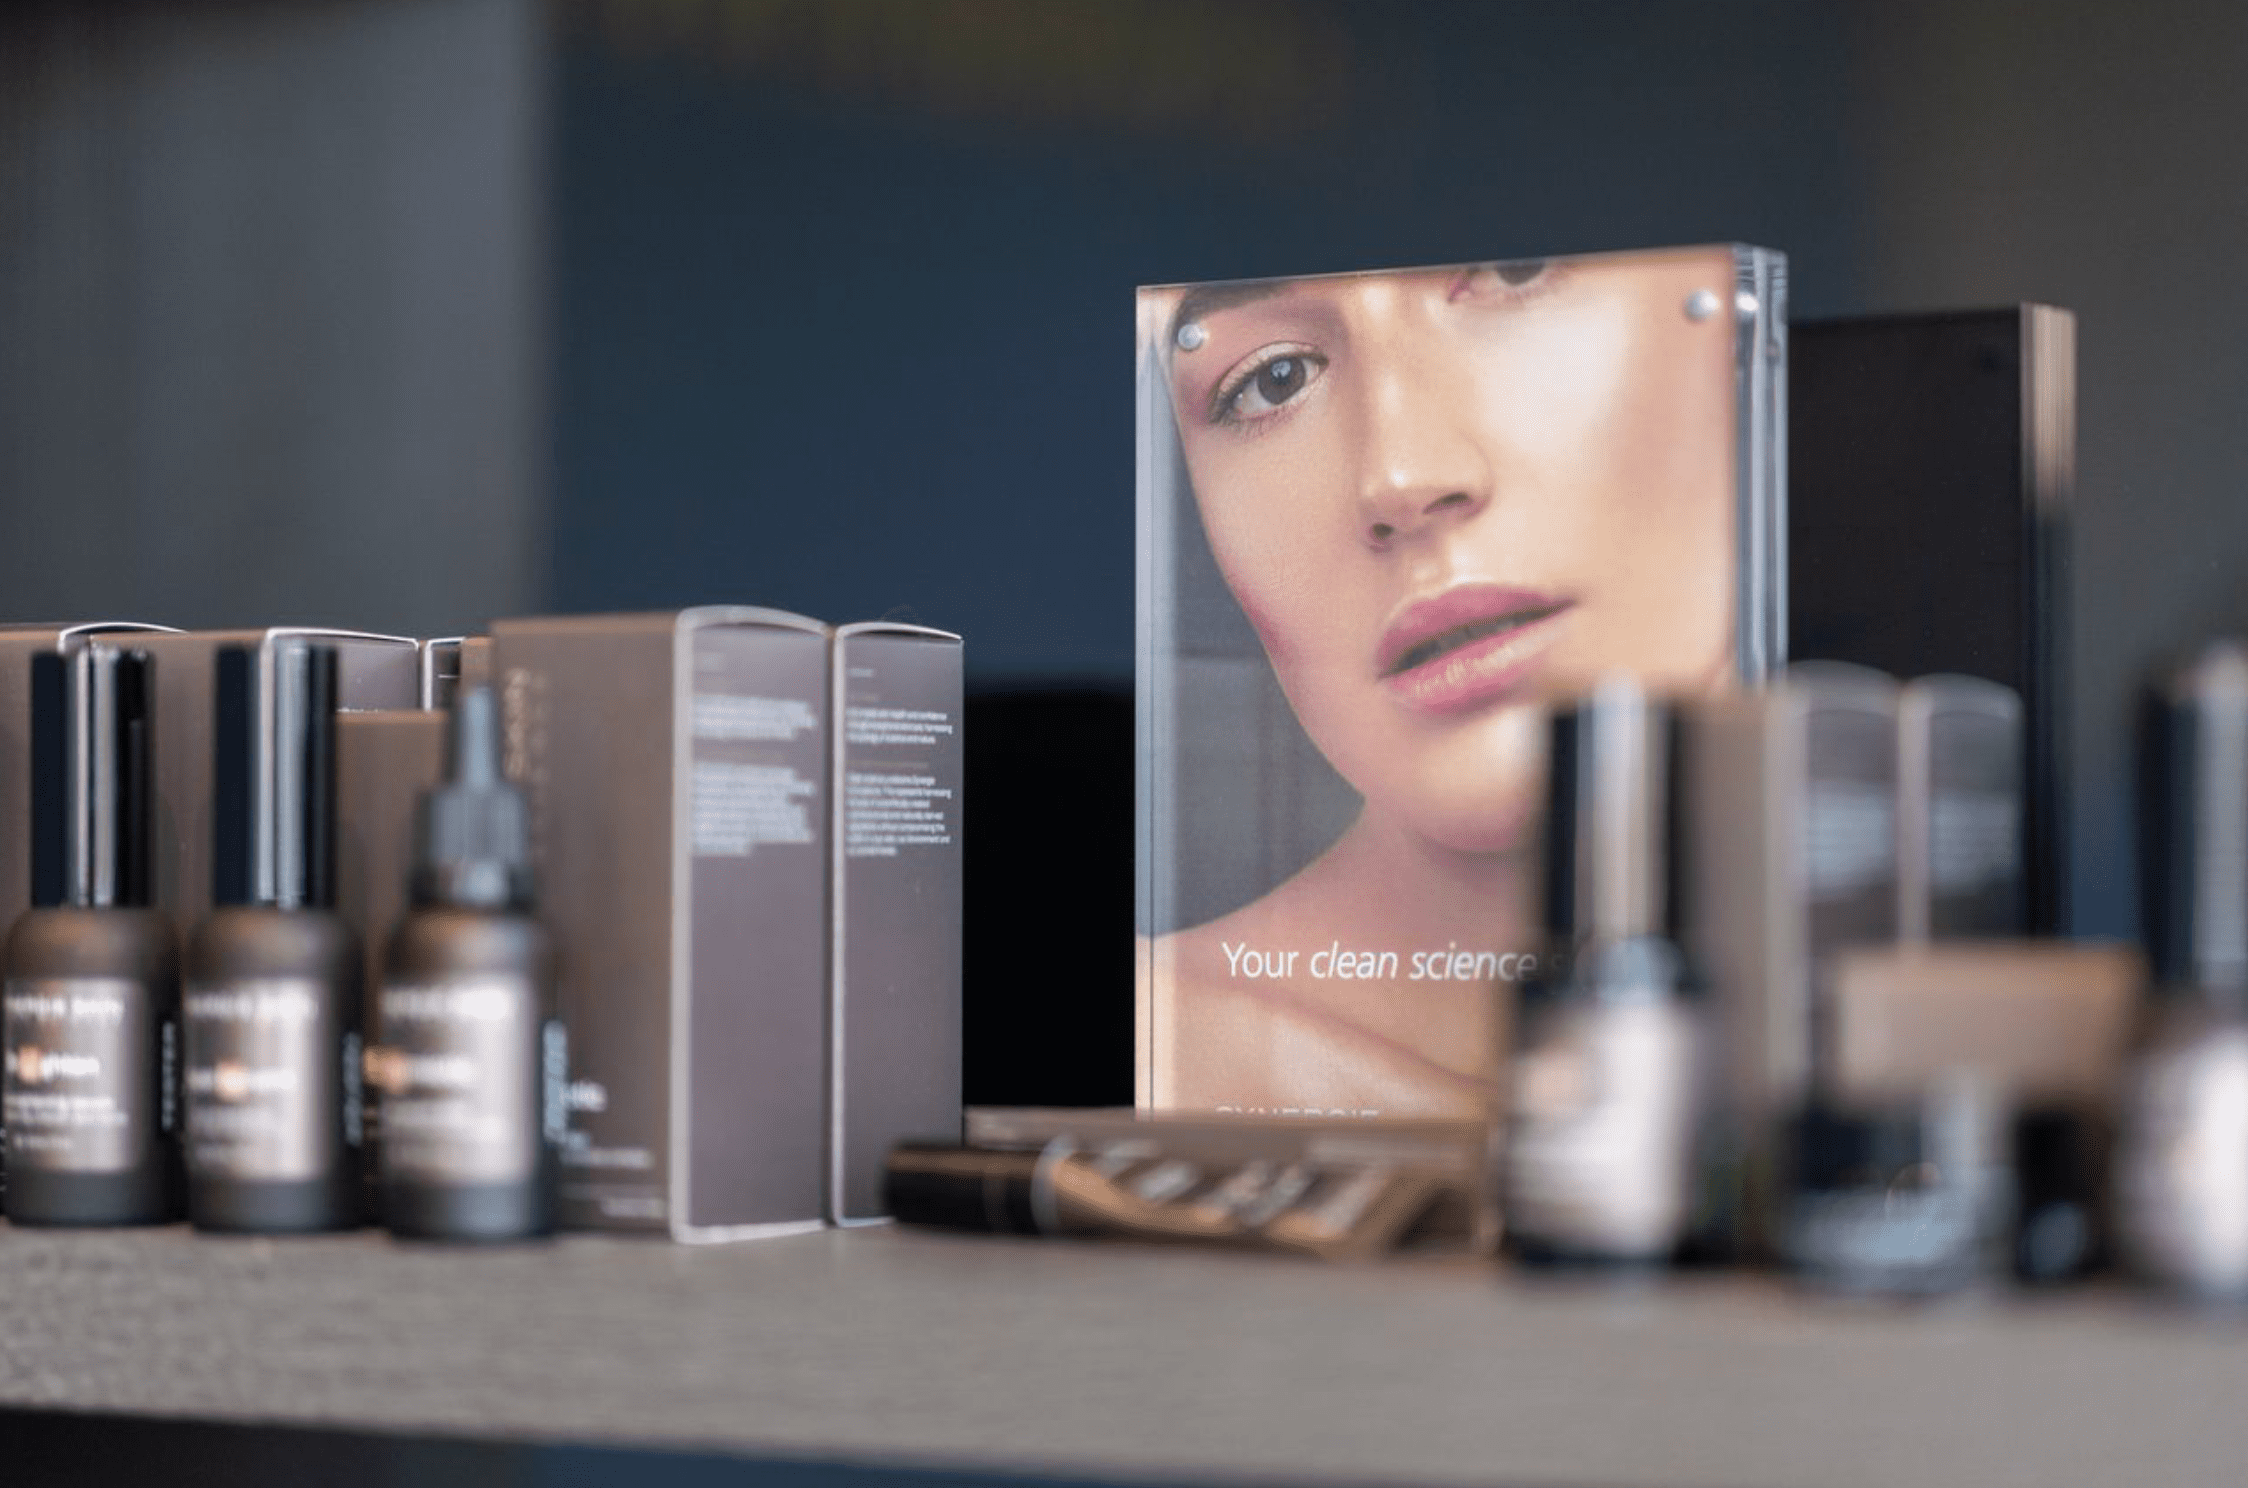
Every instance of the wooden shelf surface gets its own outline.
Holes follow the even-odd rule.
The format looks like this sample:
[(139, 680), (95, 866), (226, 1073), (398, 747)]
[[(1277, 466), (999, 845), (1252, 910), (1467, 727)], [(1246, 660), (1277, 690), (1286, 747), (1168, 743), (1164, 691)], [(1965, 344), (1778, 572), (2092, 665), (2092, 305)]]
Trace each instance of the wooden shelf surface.
[(1756, 1487), (1760, 1485), (2095, 1485), (2248, 1482), (2248, 1319), (2202, 1316), (2118, 1289), (1898, 1307), (1805, 1298), (1770, 1280), (1718, 1276), (1623, 1285), (1537, 1280), (1464, 1259), (1347, 1268), (1252, 1256), (943, 1235), (879, 1228), (704, 1249), (589, 1237), (487, 1253), (404, 1246), (374, 1235), (284, 1241), (208, 1239), (183, 1232), (0, 1232), (0, 1405), (937, 1467), (970, 1467), (1124, 1481)]

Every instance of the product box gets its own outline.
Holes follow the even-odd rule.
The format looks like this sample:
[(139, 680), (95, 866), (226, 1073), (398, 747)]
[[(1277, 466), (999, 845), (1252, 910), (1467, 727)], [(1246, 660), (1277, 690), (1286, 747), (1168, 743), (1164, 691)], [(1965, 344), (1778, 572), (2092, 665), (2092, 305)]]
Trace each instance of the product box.
[(1686, 772), (1693, 825), (1684, 949), (1712, 992), (1720, 1053), (1707, 1144), (1715, 1209), (1709, 1242), (1734, 1255), (1768, 1255), (1784, 1247), (1792, 1184), (1802, 1177), (1797, 1124), (1830, 1084), (1833, 962), (1844, 948), (1894, 942), (1897, 912), (1897, 684), (1871, 669), (1827, 663), (1793, 665), (1781, 685), (1710, 700), (1698, 709), (1690, 733)]
[(558, 1005), (571, 1041), (573, 1126), (563, 1158), (563, 1219), (575, 1227), (667, 1233), (683, 1241), (719, 1241), (817, 1228), (824, 1213), (828, 914), (829, 632), (818, 622), (763, 608), (709, 607), (674, 613), (517, 619), (493, 625), (491, 663), (501, 704), (505, 770), (530, 800), (539, 910), (556, 941)]
[[(30, 697), (31, 657), (45, 653), (68, 653), (80, 637), (113, 632), (160, 632), (166, 628), (129, 622), (83, 622), (55, 624), (27, 623), (0, 626), (0, 939), (31, 904), (31, 768)], [(137, 644), (135, 637), (122, 636), (119, 644)]]
[(1841, 1109), (1877, 1110), (1897, 1102), (1921, 1098), (1963, 1072), (1985, 1080), (2010, 1103), (2106, 1110), (2122, 1085), (2147, 973), (2137, 949), (2110, 944), (1996, 939), (1890, 946), (1860, 946), (1838, 952), (1833, 969), (1828, 1098)]
[(1752, 1126), (1784, 1119), (1810, 1097), (1819, 1080), (1826, 997), (1833, 956), (1845, 947), (1894, 943), (1897, 931), (1897, 683), (1878, 672), (1841, 663), (1792, 666), (1782, 686), (1711, 701), (1699, 710), (1691, 736), (1689, 782), (1694, 824), (1686, 950), (1713, 987), (1726, 1060), (1720, 1086), (1732, 1108)]
[(1900, 941), (2012, 937), (2024, 933), (2022, 790), (2023, 737), (2021, 700), (2010, 687), (1976, 678), (1937, 674), (1908, 681), (1899, 692), (1897, 930)]
[[(441, 708), (421, 707), (340, 713), (336, 723), (337, 909), (360, 932), (364, 962), (363, 983), (371, 1022), (379, 989), (383, 986), (388, 941), (409, 906), (418, 807), (423, 794), (438, 785), (444, 773), (447, 713)], [(381, 1088), (371, 1080), (363, 1086), (361, 1117), (370, 1188), (380, 1181)]]
[(431, 638), (420, 642), (420, 706), (426, 709), (449, 709), (459, 692), (490, 684), (490, 641), (488, 636)]
[(1138, 1105), (1155, 1109), (1473, 1119), (1491, 1102), (1492, 968), (1541, 950), (1532, 914), (1546, 703), (1618, 670), (1686, 698), (1764, 679), (1784, 655), (1785, 258), (1762, 248), (1712, 247), (1144, 289), (1138, 294)]
[(1790, 654), (1864, 664), (1903, 677), (1952, 672), (2002, 684), (2020, 694), (2023, 716), (2023, 896), (2027, 927), (2036, 935), (2068, 932), (2069, 539), (2075, 470), (2076, 321), (2069, 310), (2024, 303), (1992, 309), (1812, 322), (1797, 325), (1792, 338), (1788, 459), (1793, 492), (1787, 533)]
[(419, 707), (426, 709), (449, 707), (459, 689), (462, 637), (425, 638), (419, 642)]
[(830, 1112), (828, 1218), (841, 1225), (881, 1220), (883, 1163), (891, 1147), (902, 1140), (958, 1137), (962, 1111), (961, 1010), (963, 753), (963, 657), (959, 636), (911, 625), (868, 623), (839, 626), (832, 641), (833, 774), (831, 788)]
[[(275, 628), (152, 635), (135, 640), (155, 661), (154, 865), (156, 902), (171, 913), (184, 936), (214, 907), (213, 798), (217, 752), (216, 660), (226, 647), (252, 648), (260, 688), (277, 685), (276, 660), (293, 648), (324, 644), (337, 652), (337, 705), (340, 716), (365, 710), (413, 709), (419, 697), (418, 647), (410, 638), (308, 628)], [(244, 843), (246, 883), (240, 886), (253, 900), (268, 897), (277, 867), (275, 855), (297, 839), (293, 824), (279, 820), (299, 793), (274, 790), (271, 777), (279, 741), (263, 735), (248, 741), (254, 761), (252, 790), (257, 818)], [(365, 934), (364, 909), (339, 896), (338, 910)]]
[(340, 714), (336, 728), (338, 909), (364, 937), (368, 993), (381, 985), (385, 943), (407, 909), (414, 851), (416, 817), (421, 797), (440, 783), (444, 770), (447, 712), (434, 708), (402, 708)]

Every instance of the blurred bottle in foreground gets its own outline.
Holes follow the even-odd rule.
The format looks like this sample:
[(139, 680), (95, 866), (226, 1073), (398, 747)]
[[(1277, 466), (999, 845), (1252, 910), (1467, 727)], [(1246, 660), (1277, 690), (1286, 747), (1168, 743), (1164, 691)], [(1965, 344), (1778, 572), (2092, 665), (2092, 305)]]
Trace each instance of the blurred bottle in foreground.
[(1506, 1153), (1506, 1222), (1512, 1246), (1524, 1259), (1659, 1264), (1669, 1261), (1685, 1239), (1693, 1213), (1693, 1164), (1701, 1110), (1705, 1032), (1695, 985), (1676, 943), (1682, 728), (1677, 712), (1625, 680), (1609, 680), (1584, 701), (1553, 716), (1545, 843), (1544, 927), (1554, 946), (1571, 948), (1562, 969), (1521, 986)]
[(2127, 1083), (2115, 1186), (2127, 1257), (2140, 1273), (2197, 1295), (2248, 1300), (2248, 648), (2219, 642), (2149, 690), (2142, 713), (2140, 743), (2142, 920), (2153, 986), (2139, 1055)]

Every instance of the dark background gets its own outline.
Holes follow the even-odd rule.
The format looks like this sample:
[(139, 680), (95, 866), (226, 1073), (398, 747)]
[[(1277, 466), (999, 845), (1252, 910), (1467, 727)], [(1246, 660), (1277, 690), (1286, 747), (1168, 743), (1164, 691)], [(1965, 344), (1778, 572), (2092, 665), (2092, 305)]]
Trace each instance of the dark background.
[(2079, 933), (2131, 934), (2126, 692), (2147, 665), (2206, 634), (2248, 627), (2248, 299), (2238, 266), (2248, 260), (2248, 11), (2225, 3), (1871, 3), (1290, 4), (1275, 0), (362, 0), (45, 3), (0, 10), (0, 609), (10, 619), (128, 616), (192, 626), (311, 621), (428, 634), (478, 629), (493, 614), (745, 601), (841, 620), (901, 616), (964, 632), (971, 677), (970, 1095), (1013, 1100), (1127, 1097), (1132, 592), (1130, 292), (1134, 284), (1735, 239), (1787, 249), (1797, 317), (2047, 299), (2080, 313), (2073, 900)]

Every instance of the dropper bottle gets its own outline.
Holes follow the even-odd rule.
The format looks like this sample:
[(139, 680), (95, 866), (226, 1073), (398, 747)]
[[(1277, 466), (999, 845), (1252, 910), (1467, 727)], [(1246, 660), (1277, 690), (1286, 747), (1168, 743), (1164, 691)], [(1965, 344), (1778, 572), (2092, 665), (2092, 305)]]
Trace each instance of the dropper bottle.
[(152, 661), (144, 654), (88, 642), (67, 655), (41, 655), (32, 660), (32, 908), (19, 917), (7, 942), (5, 994), (5, 1106), (10, 1166), (5, 1211), (14, 1224), (95, 1226), (163, 1223), (177, 1218), (180, 1192), (176, 1083), (179, 999), (177, 939), (169, 916), (150, 906), (149, 807)]
[(561, 1025), (551, 1017), (553, 952), (547, 932), (535, 916), (528, 807), (523, 794), (501, 776), (497, 710), (489, 688), (463, 693), (451, 714), (445, 780), (420, 803), (409, 910), (390, 938), (376, 1011), (377, 1044), (367, 1063), (382, 1095), (381, 1200), (384, 1224), (396, 1235), (427, 1239), (498, 1241), (545, 1235), (553, 1229), (566, 1067)]
[(185, 996), (188, 1208), (198, 1229), (251, 1233), (315, 1232), (351, 1228), (363, 1222), (360, 1101), (362, 978), (358, 936), (335, 911), (335, 726), (338, 655), (333, 647), (301, 643), (266, 650), (232, 647), (220, 651), (215, 668), (213, 842), (215, 908), (189, 942)]

